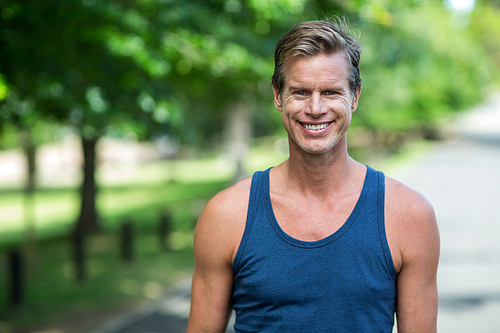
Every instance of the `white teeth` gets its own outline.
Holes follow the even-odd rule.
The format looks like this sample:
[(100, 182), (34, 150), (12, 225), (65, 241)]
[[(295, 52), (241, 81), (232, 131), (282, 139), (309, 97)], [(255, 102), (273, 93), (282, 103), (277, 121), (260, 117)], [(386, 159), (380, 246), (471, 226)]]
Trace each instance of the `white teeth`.
[(324, 124), (312, 125), (304, 125), (306, 129), (316, 131), (321, 130), (325, 128), (330, 124), (326, 123), (322, 123)]

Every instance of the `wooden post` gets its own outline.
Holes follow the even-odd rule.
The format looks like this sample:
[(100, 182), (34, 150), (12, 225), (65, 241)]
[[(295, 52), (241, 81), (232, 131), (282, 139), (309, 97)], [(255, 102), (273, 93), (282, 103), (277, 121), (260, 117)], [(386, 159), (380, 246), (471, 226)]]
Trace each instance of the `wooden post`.
[(10, 304), (13, 306), (17, 306), (21, 305), (23, 296), (23, 287), (24, 283), (23, 276), (23, 268), (22, 257), (21, 252), (17, 249), (12, 249), (9, 254), (10, 281), (9, 289), (10, 295)]
[(121, 249), (122, 259), (129, 262), (132, 261), (133, 257), (133, 227), (132, 222), (128, 221), (126, 221), (122, 224), (121, 237)]

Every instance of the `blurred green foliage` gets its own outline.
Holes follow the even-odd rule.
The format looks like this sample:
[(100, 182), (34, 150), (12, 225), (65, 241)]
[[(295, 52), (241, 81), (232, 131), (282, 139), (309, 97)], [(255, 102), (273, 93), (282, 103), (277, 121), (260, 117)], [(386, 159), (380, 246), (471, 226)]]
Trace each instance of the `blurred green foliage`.
[(276, 42), (292, 25), (303, 20), (328, 18), (343, 12), (360, 31), (365, 52), (362, 58), (363, 91), (360, 109), (353, 125), (380, 132), (426, 130), (435, 126), (435, 120), (445, 114), (467, 108), (483, 98), (499, 65), (499, 8), (487, 2), (478, 2), (473, 12), (461, 21), (454, 19), (457, 14), (436, 0), (402, 2), (393, 0), (338, 2), (319, 0), (276, 0), (144, 1), (88, 0), (19, 2), (4, 0), (0, 2), (1, 23), (0, 28), (0, 100), (2, 104), (1, 128), (10, 122), (28, 126), (41, 119), (56, 120), (76, 127), (87, 137), (109, 133), (117, 134), (132, 131), (141, 137), (169, 134), (190, 143), (205, 145), (222, 131), (227, 114), (235, 101), (244, 100), (252, 111), (256, 135), (267, 135), (279, 128), (279, 119), (272, 108), (270, 83), (273, 67), (272, 55)]
[(274, 110), (270, 80), (273, 70), (273, 50), (279, 38), (299, 21), (329, 18), (343, 13), (360, 33), (365, 50), (361, 62), (361, 75), (364, 82), (359, 109), (353, 119), (353, 132), (363, 138), (350, 141), (352, 146), (376, 145), (396, 151), (408, 137), (437, 138), (439, 125), (451, 114), (469, 108), (483, 99), (498, 78), (500, 39), (500, 7), (496, 1), (478, 1), (471, 12), (452, 9), (446, 0), (358, 0), (349, 2), (324, 0), (148, 0), (126, 1), (110, 0), (24, 1), (0, 0), (0, 134), (22, 132), (24, 150), (33, 155), (33, 145), (45, 140), (46, 124), (58, 123), (76, 129), (81, 136), (85, 154), (85, 167), (80, 221), (95, 221), (94, 204), (96, 191), (93, 178), (95, 142), (103, 136), (134, 136), (140, 139), (164, 139), (204, 147), (216, 147), (224, 141), (223, 130), (231, 125), (231, 115), (243, 107), (246, 118), (251, 119), (254, 136), (274, 135), (281, 127), (279, 113)]
[(363, 42), (366, 50), (362, 64), (364, 83), (360, 108), (361, 112), (355, 117), (358, 124), (366, 126), (373, 130), (385, 132), (418, 131), (424, 135), (435, 130), (443, 116), (469, 108), (483, 99), (494, 78), (495, 68), (483, 45), (476, 40), (472, 30), (472, 23), (467, 27), (458, 25), (452, 21), (454, 14), (438, 3), (430, 3), (425, 6), (400, 8), (383, 16), (386, 21), (379, 24), (371, 23), (379, 14), (374, 12), (375, 8), (364, 14), (368, 21), (359, 24), (364, 36)]

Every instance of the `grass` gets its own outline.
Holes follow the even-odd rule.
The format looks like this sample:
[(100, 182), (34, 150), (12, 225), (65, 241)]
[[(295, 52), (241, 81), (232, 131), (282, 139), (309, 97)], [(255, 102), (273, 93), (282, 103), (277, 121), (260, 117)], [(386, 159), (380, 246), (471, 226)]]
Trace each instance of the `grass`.
[[(86, 238), (87, 270), (87, 279), (81, 283), (76, 280), (72, 244), (68, 236), (75, 221), (79, 210), (78, 189), (70, 185), (66, 186), (46, 184), (38, 188), (33, 197), (31, 206), (20, 189), (15, 187), (0, 189), (0, 289), (0, 333), (33, 332), (83, 333), (143, 301), (159, 297), (175, 283), (191, 275), (193, 265), (192, 244), (193, 231), (196, 219), (209, 198), (227, 185), (234, 170), (233, 162), (226, 154), (194, 160), (165, 161), (143, 165), (120, 166), (114, 169), (103, 167), (97, 170), (96, 177), (100, 186), (97, 203), (101, 219), (102, 232)], [(12, 308), (9, 304), (8, 285), (8, 249), (23, 246), (24, 232), (24, 214), (26, 206), (33, 209), (38, 243), (25, 267), (27, 275), (22, 306)], [(272, 145), (260, 145), (251, 150), (247, 169), (250, 174), (255, 170), (278, 164), (284, 159), (274, 154)], [(128, 263), (121, 259), (119, 229), (125, 220), (132, 221), (135, 230), (134, 247), (134, 260)], [(158, 230), (160, 215), (165, 210), (171, 214), (174, 232), (170, 235), (170, 250), (164, 251), (160, 245)]]
[[(126, 218), (133, 217), (140, 226), (148, 226), (148, 221), (152, 221), (152, 215), (144, 219), (143, 215), (159, 214), (162, 209), (171, 210), (173, 214), (180, 214), (179, 210), (189, 210), (189, 204), (195, 205), (198, 201), (202, 202), (224, 187), (228, 183), (223, 181), (216, 181), (209, 183), (169, 183), (140, 186), (119, 186), (101, 188), (97, 198), (98, 209), (102, 218), (102, 224), (105, 229), (116, 229), (117, 223)], [(37, 237), (44, 238), (63, 235), (68, 233), (77, 217), (79, 206), (79, 197), (76, 189), (43, 189), (36, 192), (33, 199), (34, 205)], [(23, 211), (23, 193), (0, 193), (0, 213), (3, 218), (0, 229), (0, 249), (8, 247), (21, 242), (24, 236), (24, 227), (22, 219)], [(192, 207), (194, 216), (199, 212), (197, 207)]]
[[(190, 276), (193, 265), (192, 246), (193, 228), (196, 215), (208, 198), (224, 186), (224, 182), (200, 184), (173, 184), (165, 186), (138, 188), (108, 188), (101, 193), (101, 204), (106, 207), (102, 216), (103, 232), (88, 237), (86, 241), (87, 263), (87, 279), (81, 283), (76, 280), (73, 259), (73, 246), (68, 236), (71, 225), (63, 222), (49, 224), (38, 231), (39, 240), (32, 264), (26, 263), (25, 267), (29, 272), (24, 291), (24, 301), (21, 307), (13, 308), (9, 306), (8, 293), (0, 292), (0, 332), (25, 332), (38, 331), (42, 328), (61, 325), (61, 317), (73, 322), (75, 317), (88, 316), (95, 320), (79, 324), (82, 333), (91, 323), (99, 324), (117, 311), (135, 305), (139, 302), (161, 296), (173, 283)], [(119, 229), (124, 219), (134, 222), (134, 260), (129, 263), (121, 259)], [(174, 232), (170, 236), (170, 251), (162, 251), (158, 229), (160, 214), (165, 208), (171, 213)], [(67, 198), (66, 190), (40, 193), (40, 202), (49, 204), (64, 203), (62, 198)], [(7, 276), (7, 257), (5, 253), (0, 259), (0, 287), (4, 288), (8, 285)], [(22, 233), (12, 231), (10, 242), (4, 241), (4, 252)], [(74, 327), (64, 331), (64, 325), (59, 332), (77, 332)], [(3, 233), (4, 240), (10, 234)]]
[[(0, 293), (0, 331), (7, 332), (11, 330), (17, 332), (40, 332), (51, 329), (61, 332), (83, 332), (115, 315), (120, 311), (133, 307), (142, 301), (160, 297), (173, 283), (190, 276), (193, 264), (192, 249), (184, 239), (192, 237), (190, 232), (173, 234), (173, 250), (162, 251), (156, 234), (142, 230), (135, 238), (135, 253), (133, 262), (126, 262), (121, 259), (119, 251), (119, 239), (116, 233), (104, 233), (87, 238), (87, 277), (84, 282), (75, 281), (72, 257), (72, 247), (68, 238), (57, 238), (44, 241), (39, 248), (36, 273), (29, 278), (26, 285), (24, 304), (20, 307), (14, 308), (7, 306), (6, 293)], [(2, 274), (1, 285), (6, 286), (5, 274)], [(91, 318), (93, 321), (81, 321), (76, 318)], [(77, 324), (78, 321), (79, 327), (71, 326)]]
[[(138, 211), (165, 206), (176, 206), (178, 202), (196, 197), (209, 197), (230, 180), (235, 171), (234, 162), (226, 153), (198, 159), (164, 161), (146, 164), (104, 165), (96, 170), (96, 177), (100, 190), (97, 197), (97, 204), (100, 213), (106, 221)], [(57, 187), (48, 183), (38, 187), (33, 199), (34, 205), (34, 219), (38, 235), (50, 235), (63, 233), (76, 219), (79, 208), (79, 198), (78, 189), (70, 185), (66, 186), (56, 183)], [(5, 244), (17, 243), (23, 239), (25, 198), (19, 186), (2, 189), (0, 183), (0, 248)], [(256, 170), (280, 163), (285, 158), (276, 155), (272, 143), (264, 143), (254, 147), (250, 150), (246, 169), (249, 174)]]

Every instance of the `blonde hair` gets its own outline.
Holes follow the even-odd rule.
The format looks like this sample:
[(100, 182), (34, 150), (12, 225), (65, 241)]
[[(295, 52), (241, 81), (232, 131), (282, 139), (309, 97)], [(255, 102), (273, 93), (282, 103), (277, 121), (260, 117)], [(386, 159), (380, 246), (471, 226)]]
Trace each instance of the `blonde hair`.
[(274, 54), (275, 66), (275, 70), (272, 79), (272, 84), (281, 95), (285, 80), (285, 66), (287, 61), (291, 58), (297, 56), (304, 56), (308, 57), (320, 54), (332, 54), (343, 51), (349, 68), (348, 80), (351, 93), (354, 95), (362, 83), (359, 67), (361, 52), (361, 46), (358, 38), (349, 32), (350, 27), (346, 19), (336, 17), (334, 21), (327, 20), (317, 21), (309, 21), (298, 24), (282, 37), (278, 43)]

